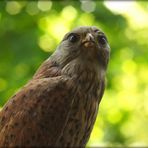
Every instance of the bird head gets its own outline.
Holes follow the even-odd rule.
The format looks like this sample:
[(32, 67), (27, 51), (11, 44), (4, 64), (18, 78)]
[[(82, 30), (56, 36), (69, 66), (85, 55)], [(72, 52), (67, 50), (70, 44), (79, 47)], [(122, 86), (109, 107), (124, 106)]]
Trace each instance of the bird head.
[(106, 69), (108, 64), (109, 58), (110, 48), (107, 39), (105, 35), (101, 30), (94, 26), (83, 26), (74, 29), (65, 35), (63, 39), (57, 49), (53, 55), (59, 64), (60, 65), (63, 67), (73, 60), (77, 60), (82, 62), (80, 63), (96, 63), (103, 67), (105, 69)]

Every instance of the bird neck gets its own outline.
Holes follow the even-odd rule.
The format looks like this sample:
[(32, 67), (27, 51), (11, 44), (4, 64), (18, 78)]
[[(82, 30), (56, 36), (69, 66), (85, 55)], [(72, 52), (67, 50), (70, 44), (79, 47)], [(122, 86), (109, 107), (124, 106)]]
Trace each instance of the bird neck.
[(74, 60), (70, 62), (65, 66), (64, 66), (61, 72), (62, 75), (67, 75), (74, 78), (76, 83), (79, 84), (80, 87), (83, 87), (84, 90), (93, 91), (94, 91), (94, 88), (98, 88), (99, 86), (99, 84), (100, 80), (104, 79), (104, 74), (105, 76), (104, 70), (100, 67), (98, 66), (100, 65), (94, 65), (96, 64), (89, 61), (85, 62), (87, 61)]

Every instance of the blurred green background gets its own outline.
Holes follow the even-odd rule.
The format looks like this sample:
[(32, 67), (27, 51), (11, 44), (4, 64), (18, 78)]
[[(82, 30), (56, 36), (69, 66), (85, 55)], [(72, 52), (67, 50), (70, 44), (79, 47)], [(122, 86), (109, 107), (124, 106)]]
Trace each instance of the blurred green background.
[(10, 97), (31, 78), (38, 67), (46, 58), (50, 56), (57, 46), (65, 33), (77, 26), (86, 25), (95, 25), (102, 29), (107, 34), (111, 49), (111, 57), (107, 75), (107, 88), (101, 103), (98, 117), (89, 141), (87, 146), (148, 146), (148, 67), (148, 3), (143, 1), (138, 2), (132, 1), (107, 1), (103, 2), (97, 1), (84, 1), (29, 1), (8, 1), (0, 2), (0, 106), (1, 108)]

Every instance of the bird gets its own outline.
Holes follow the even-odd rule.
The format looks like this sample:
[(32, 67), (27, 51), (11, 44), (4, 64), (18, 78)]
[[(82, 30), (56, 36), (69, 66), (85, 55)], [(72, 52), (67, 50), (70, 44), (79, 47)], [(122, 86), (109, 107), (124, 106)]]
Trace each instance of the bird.
[(105, 33), (95, 26), (78, 26), (67, 33), (57, 47), (53, 54), (46, 59), (39, 67), (31, 79), (17, 92), (9, 99), (0, 112), (0, 147), (72, 147), (85, 147), (90, 137), (97, 115), (100, 103), (105, 90), (105, 85), (106, 73), (110, 57), (110, 47)]

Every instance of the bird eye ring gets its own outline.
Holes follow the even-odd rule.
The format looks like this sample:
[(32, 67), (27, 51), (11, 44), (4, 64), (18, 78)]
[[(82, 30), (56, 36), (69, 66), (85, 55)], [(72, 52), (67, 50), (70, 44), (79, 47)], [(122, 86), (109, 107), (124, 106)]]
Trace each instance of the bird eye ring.
[(69, 35), (68, 38), (70, 42), (74, 43), (78, 41), (79, 40), (79, 36), (76, 34), (73, 33)]
[(105, 45), (107, 42), (107, 40), (105, 36), (101, 35), (102, 36), (98, 36), (98, 41), (101, 45)]

